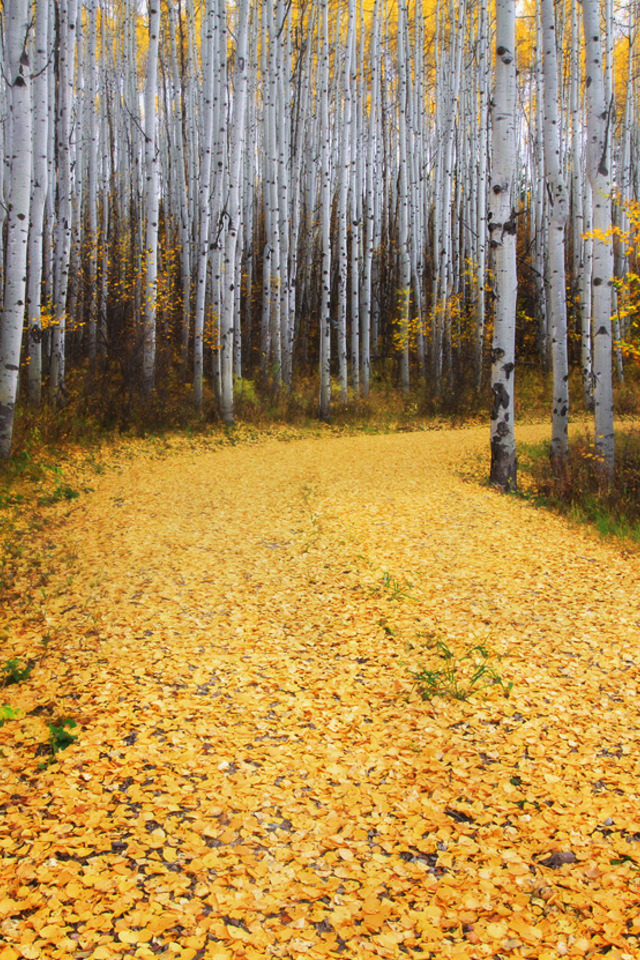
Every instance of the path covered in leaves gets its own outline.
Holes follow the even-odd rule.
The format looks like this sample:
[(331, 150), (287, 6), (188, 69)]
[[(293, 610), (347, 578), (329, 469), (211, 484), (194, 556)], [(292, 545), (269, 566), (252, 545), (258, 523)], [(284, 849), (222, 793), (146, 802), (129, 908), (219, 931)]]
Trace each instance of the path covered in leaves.
[[(485, 428), (459, 431), (260, 442), (225, 448), (179, 442), (158, 457), (151, 446), (120, 452), (116, 467), (90, 479), (92, 493), (48, 507), (45, 525), (14, 565), (1, 620), (4, 654), (35, 662), (29, 679), (0, 691), (0, 698), (23, 712), (0, 729), (0, 960), (117, 957), (229, 960), (270, 958), (477, 958), (640, 957), (639, 559), (531, 506), (460, 478), (460, 464), (488, 446)], [(440, 638), (458, 656), (483, 641), (511, 696), (496, 684), (466, 701), (419, 699), (409, 670), (433, 660), (428, 638)], [(47, 766), (48, 723), (74, 718), (77, 741)], [(528, 426), (520, 436), (542, 438), (547, 429)]]

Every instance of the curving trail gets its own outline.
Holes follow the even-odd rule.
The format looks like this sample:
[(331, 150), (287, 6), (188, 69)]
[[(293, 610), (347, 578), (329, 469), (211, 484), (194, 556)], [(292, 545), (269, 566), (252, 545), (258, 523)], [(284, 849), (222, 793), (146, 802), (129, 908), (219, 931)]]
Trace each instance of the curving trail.
[[(93, 493), (51, 508), (29, 556), (17, 561), (11, 593), (0, 617), (8, 655), (38, 660), (29, 680), (0, 692), (23, 716), (0, 729), (0, 960), (78, 958), (345, 958), (640, 957), (640, 785), (638, 688), (640, 656), (640, 558), (528, 505), (461, 478), (459, 466), (487, 449), (485, 428), (455, 431), (262, 442), (224, 448), (180, 442), (158, 459), (148, 445), (92, 481)], [(457, 655), (485, 640), (511, 696), (493, 686), (466, 701), (418, 699), (407, 669), (425, 658), (426, 635), (442, 638)], [(76, 718), (78, 741), (42, 771), (37, 766), (50, 722)], [(522, 427), (520, 439), (543, 438), (547, 428)]]

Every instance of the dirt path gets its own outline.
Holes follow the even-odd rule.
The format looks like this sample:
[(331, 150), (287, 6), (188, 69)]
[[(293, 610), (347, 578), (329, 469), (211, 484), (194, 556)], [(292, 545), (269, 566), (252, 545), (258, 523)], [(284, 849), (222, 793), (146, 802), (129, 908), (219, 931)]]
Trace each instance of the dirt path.
[[(0, 617), (7, 655), (39, 660), (29, 680), (0, 692), (23, 715), (0, 729), (0, 959), (220, 958), (519, 957), (553, 960), (561, 956), (640, 958), (640, 785), (638, 687), (640, 655), (640, 560), (522, 502), (460, 479), (457, 464), (486, 448), (485, 428), (451, 432), (276, 441), (216, 450), (180, 446), (162, 459), (139, 455), (91, 481), (93, 493), (50, 509), (50, 523), (17, 566), (13, 598)], [(427, 636), (443, 639), (457, 656), (486, 640), (510, 698), (496, 685), (467, 701), (419, 699), (408, 669), (423, 659)], [(77, 742), (39, 771), (49, 723), (75, 718)], [(543, 437), (545, 428), (522, 428), (524, 439)]]

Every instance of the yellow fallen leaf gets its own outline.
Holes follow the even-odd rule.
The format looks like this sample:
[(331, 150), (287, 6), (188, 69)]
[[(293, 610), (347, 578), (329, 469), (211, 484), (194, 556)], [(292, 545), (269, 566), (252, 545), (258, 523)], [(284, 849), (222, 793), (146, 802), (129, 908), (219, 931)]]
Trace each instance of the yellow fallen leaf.
[(20, 956), (13, 947), (7, 945), (1, 950), (0, 955), (0, 960), (20, 960)]
[(137, 944), (139, 941), (139, 931), (127, 929), (118, 932), (118, 939), (122, 942), (128, 944)]
[(231, 952), (227, 948), (220, 944), (210, 944), (206, 947), (203, 960), (231, 960), (232, 956)]

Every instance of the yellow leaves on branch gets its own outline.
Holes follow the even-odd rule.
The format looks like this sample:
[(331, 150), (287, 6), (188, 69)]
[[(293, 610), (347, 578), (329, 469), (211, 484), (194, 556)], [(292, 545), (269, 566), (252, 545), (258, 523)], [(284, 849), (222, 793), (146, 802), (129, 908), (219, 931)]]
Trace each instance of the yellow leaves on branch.
[[(34, 663), (29, 677), (2, 692), (20, 715), (0, 729), (0, 960), (110, 960), (118, 958), (205, 960), (323, 957), (554, 958), (640, 955), (640, 833), (635, 716), (639, 680), (636, 654), (638, 561), (544, 513), (460, 479), (460, 464), (486, 448), (485, 429), (303, 440), (286, 443), (264, 437), (237, 446), (174, 440), (165, 447), (139, 442), (106, 455), (113, 468), (76, 484), (90, 493), (46, 506), (48, 520), (29, 540), (29, 557), (12, 556), (1, 615), (2, 657)], [(489, 637), (510, 696), (491, 684), (466, 701), (438, 695), (425, 703), (414, 693), (409, 661), (424, 632), (440, 635), (458, 660)], [(79, 735), (44, 771), (36, 767), (49, 716), (76, 717)], [(520, 435), (540, 441), (547, 429), (528, 425)]]

